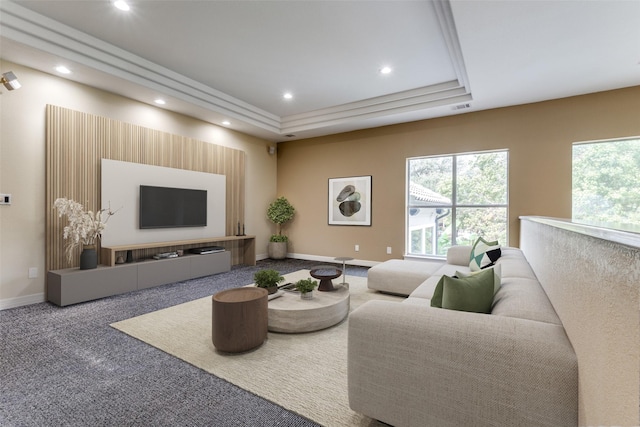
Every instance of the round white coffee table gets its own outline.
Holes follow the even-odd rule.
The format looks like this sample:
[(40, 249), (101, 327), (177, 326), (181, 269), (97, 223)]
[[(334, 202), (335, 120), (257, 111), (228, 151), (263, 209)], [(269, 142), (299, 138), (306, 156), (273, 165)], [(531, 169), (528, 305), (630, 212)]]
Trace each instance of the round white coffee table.
[(313, 291), (314, 295), (313, 299), (307, 300), (301, 299), (299, 294), (285, 291), (283, 296), (268, 301), (268, 330), (273, 332), (292, 333), (299, 333), (315, 331), (327, 328), (340, 322), (348, 315), (350, 298), (348, 289), (338, 284), (332, 292)]

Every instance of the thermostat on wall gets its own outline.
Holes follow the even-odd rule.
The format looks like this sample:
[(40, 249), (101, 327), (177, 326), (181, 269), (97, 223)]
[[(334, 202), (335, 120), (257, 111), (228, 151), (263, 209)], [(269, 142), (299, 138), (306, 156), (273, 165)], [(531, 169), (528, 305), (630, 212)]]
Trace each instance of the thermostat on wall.
[(11, 194), (0, 194), (0, 204), (8, 205), (11, 204)]

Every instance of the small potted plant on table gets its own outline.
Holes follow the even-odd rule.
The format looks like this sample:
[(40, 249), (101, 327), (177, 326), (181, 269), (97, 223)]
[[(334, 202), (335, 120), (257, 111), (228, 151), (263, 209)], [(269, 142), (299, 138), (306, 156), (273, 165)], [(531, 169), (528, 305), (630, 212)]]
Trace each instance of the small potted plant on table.
[(254, 279), (256, 286), (267, 289), (268, 293), (271, 294), (276, 293), (278, 289), (278, 283), (284, 281), (284, 277), (282, 277), (278, 271), (271, 269), (267, 269), (259, 271), (254, 274)]
[(295, 287), (300, 293), (302, 299), (313, 299), (313, 291), (317, 285), (317, 281), (309, 279), (303, 279), (296, 282)]

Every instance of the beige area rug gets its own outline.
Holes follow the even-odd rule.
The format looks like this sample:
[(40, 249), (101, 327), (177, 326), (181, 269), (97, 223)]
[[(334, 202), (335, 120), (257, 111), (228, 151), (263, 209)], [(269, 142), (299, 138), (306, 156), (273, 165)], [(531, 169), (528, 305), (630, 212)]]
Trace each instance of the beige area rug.
[[(347, 339), (348, 319), (337, 325), (321, 331), (299, 334), (268, 333), (268, 338), (262, 346), (250, 352), (235, 355), (221, 354), (216, 351), (211, 341), (211, 296), (115, 323), (111, 326), (249, 391), (327, 427), (340, 426), (382, 426), (383, 424), (355, 412), (349, 409), (347, 391)], [(365, 277), (346, 276), (350, 287), (350, 312), (371, 299), (401, 300), (401, 298), (378, 293), (367, 289)], [(293, 282), (303, 278), (309, 278), (308, 270), (301, 270), (284, 276), (287, 282)], [(335, 279), (334, 283), (340, 283), (341, 279)]]

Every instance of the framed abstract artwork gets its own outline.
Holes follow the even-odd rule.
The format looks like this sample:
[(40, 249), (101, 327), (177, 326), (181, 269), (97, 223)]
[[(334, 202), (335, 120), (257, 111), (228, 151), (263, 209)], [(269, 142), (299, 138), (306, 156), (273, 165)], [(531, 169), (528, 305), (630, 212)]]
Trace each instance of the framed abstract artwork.
[(328, 184), (328, 225), (337, 225), (371, 226), (371, 206), (372, 176), (356, 176), (358, 177), (334, 178), (330, 178)]

